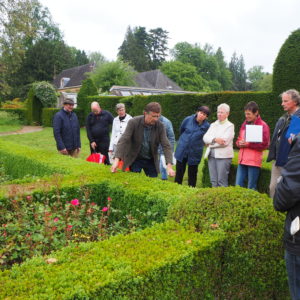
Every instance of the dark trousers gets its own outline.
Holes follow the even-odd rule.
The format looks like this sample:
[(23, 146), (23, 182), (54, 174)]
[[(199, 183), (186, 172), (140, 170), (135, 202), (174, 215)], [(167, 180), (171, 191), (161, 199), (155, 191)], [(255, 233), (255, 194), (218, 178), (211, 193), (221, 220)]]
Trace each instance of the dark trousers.
[(288, 278), (289, 287), (292, 300), (299, 300), (300, 298), (300, 256), (297, 256), (292, 254), (286, 250), (285, 251), (285, 259)]
[(157, 177), (158, 175), (155, 165), (154, 160), (152, 159), (136, 159), (132, 164), (130, 168), (131, 172), (136, 172), (140, 173), (143, 169), (147, 177)]
[(100, 154), (105, 155), (106, 159), (104, 163), (104, 164), (109, 165), (110, 165), (110, 162), (108, 153), (109, 145), (109, 141), (107, 142), (103, 142), (105, 143), (97, 141), (96, 142), (97, 146), (96, 146), (95, 150), (90, 147), (91, 153), (102, 153)]
[[(175, 182), (179, 184), (182, 184), (183, 179), (184, 175), (186, 169), (187, 159), (183, 159), (183, 161), (181, 162), (177, 160), (176, 163), (176, 171)], [(198, 165), (188, 165), (188, 185), (192, 187), (196, 187), (198, 169)]]

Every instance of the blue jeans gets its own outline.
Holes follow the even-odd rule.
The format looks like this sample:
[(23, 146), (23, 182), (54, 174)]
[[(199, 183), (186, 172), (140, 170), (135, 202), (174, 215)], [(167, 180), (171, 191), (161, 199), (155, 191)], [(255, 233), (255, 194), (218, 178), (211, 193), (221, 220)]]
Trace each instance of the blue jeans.
[(156, 169), (155, 164), (153, 159), (136, 159), (132, 164), (130, 168), (132, 172), (135, 172), (140, 173), (143, 169), (147, 177), (157, 177), (158, 175)]
[(300, 300), (300, 256), (297, 256), (292, 254), (286, 250), (285, 251), (285, 257), (286, 267), (288, 275), (288, 280), (290, 292), (292, 300)]
[(234, 184), (241, 186), (241, 187), (245, 187), (245, 181), (248, 180), (248, 185), (246, 186), (250, 189), (257, 190), (257, 182), (259, 177), (260, 171), (260, 167), (250, 166), (239, 164), (237, 170), (236, 179), (236, 183)]
[(163, 155), (163, 154), (159, 156), (159, 166), (161, 175), (161, 179), (163, 180), (167, 180), (168, 179), (167, 170), (164, 166), (164, 165), (161, 158)]

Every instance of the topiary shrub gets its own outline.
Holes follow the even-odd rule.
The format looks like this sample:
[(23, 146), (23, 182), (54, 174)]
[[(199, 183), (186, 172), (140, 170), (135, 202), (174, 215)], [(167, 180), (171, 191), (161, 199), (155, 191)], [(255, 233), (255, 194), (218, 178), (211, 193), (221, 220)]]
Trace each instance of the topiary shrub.
[(57, 97), (56, 92), (54, 88), (51, 84), (47, 82), (42, 81), (40, 82), (33, 83), (28, 93), (28, 100), (27, 104), (28, 114), (28, 120), (29, 124), (38, 125), (42, 125), (42, 107), (55, 107), (57, 102)]
[(82, 85), (79, 92), (77, 96), (77, 104), (78, 108), (80, 108), (86, 111), (87, 112), (89, 108), (88, 106), (88, 102), (87, 97), (90, 96), (94, 96), (98, 94), (97, 88), (96, 87), (92, 79), (90, 78), (88, 78), (82, 81)]
[(192, 197), (188, 200), (180, 200), (169, 209), (168, 218), (176, 221), (186, 228), (193, 229), (197, 232), (202, 233), (212, 230), (220, 230), (225, 232), (226, 236), (220, 263), (222, 265), (220, 277), (221, 277), (217, 299), (286, 299), (287, 291), (286, 277), (283, 258), (283, 249), (282, 242), (278, 237), (282, 235), (284, 217), (274, 211), (271, 199), (267, 196), (251, 190), (238, 187), (230, 187), (228, 188), (218, 188), (200, 189), (197, 195)]
[(296, 29), (298, 30), (293, 31), (284, 43), (281, 48), (275, 61), (273, 69), (273, 91), (276, 96), (289, 89), (293, 89), (300, 90), (300, 75), (299, 71), (300, 65), (300, 46), (299, 48), (300, 40), (300, 29)]

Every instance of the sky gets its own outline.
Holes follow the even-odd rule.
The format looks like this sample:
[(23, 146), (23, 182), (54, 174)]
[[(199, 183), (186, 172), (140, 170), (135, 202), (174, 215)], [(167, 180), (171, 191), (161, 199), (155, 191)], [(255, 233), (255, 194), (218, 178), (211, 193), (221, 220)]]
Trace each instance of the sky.
[(128, 26), (132, 27), (143, 26), (148, 30), (160, 27), (169, 32), (168, 48), (172, 49), (177, 42), (186, 42), (203, 46), (207, 43), (212, 45), (215, 50), (220, 46), (225, 56), (225, 60), (229, 62), (233, 53), (236, 52), (238, 56), (243, 55), (247, 70), (255, 65), (260, 65), (264, 67), (263, 71), (272, 73), (273, 65), (281, 46), (293, 30), (300, 28), (300, 0), (294, 0), (174, 0), (97, 0), (39, 0), (42, 5), (48, 7), (54, 22), (58, 24), (64, 35), (64, 39), (68, 45), (88, 52), (95, 51), (100, 52), (109, 60), (116, 60), (118, 51), (124, 39)]

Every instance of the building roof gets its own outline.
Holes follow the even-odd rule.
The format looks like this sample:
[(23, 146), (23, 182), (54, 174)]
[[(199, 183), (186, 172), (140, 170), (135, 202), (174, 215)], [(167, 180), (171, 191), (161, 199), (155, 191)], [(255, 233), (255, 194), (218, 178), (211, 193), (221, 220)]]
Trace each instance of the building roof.
[(137, 83), (137, 87), (147, 88), (154, 89), (159, 89), (173, 91), (182, 91), (183, 89), (181, 88), (173, 81), (165, 75), (159, 70), (151, 70), (153, 71), (142, 72), (137, 74), (135, 78), (135, 82)]
[(53, 82), (53, 85), (58, 89), (75, 87), (76, 86), (81, 86), (83, 80), (86, 79), (86, 73), (91, 72), (94, 68), (94, 63), (91, 63), (79, 66), (68, 69), (63, 70), (61, 73), (56, 76)]

